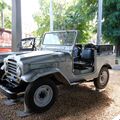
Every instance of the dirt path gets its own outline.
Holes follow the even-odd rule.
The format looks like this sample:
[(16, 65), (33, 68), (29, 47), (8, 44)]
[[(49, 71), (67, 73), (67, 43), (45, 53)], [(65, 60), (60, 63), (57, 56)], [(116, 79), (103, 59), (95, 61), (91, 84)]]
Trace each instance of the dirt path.
[(83, 84), (78, 86), (70, 87), (61, 87), (57, 102), (55, 104), (51, 109), (43, 114), (36, 114), (29, 116), (31, 117), (21, 118), (16, 116), (16, 110), (22, 110), (23, 106), (24, 105), (19, 103), (19, 104), (9, 107), (2, 104), (2, 101), (4, 97), (1, 94), (0, 97), (0, 113), (3, 117), (4, 115), (4, 120), (112, 120), (115, 116), (120, 115), (120, 71), (110, 71), (110, 81), (105, 91), (101, 93), (99, 93), (93, 90), (94, 86), (92, 83)]
[(4, 120), (2, 115), (0, 115), (0, 120)]

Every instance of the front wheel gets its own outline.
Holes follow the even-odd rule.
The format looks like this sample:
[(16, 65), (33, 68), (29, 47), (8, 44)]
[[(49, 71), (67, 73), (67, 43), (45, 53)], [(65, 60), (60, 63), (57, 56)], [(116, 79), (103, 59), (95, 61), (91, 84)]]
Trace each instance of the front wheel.
[(56, 99), (57, 95), (57, 88), (54, 82), (50, 80), (45, 80), (45, 79), (43, 80), (38, 80), (34, 82), (29, 85), (28, 86), (25, 93), (25, 103), (28, 108), (30, 111), (39, 113), (44, 112), (50, 108), (54, 103)]
[(98, 78), (97, 77), (94, 81), (94, 84), (97, 90), (98, 89), (104, 89), (106, 86), (109, 80), (109, 73), (108, 68), (104, 67), (100, 70), (100, 72)]

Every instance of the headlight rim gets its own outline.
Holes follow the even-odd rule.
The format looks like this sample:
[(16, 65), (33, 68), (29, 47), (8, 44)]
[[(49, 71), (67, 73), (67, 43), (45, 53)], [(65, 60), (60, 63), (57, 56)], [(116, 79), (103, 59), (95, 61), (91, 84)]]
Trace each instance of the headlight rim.
[(7, 62), (5, 60), (3, 67), (4, 70), (7, 71)]
[(23, 76), (22, 75), (22, 70), (20, 66), (18, 65), (16, 70), (18, 78), (19, 77)]

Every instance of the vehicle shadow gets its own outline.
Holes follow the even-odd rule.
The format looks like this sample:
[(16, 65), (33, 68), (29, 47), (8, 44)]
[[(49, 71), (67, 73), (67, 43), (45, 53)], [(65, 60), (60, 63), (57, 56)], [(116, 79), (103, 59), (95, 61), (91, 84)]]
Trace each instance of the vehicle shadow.
[(82, 85), (82, 86), (64, 87), (60, 87), (59, 89), (60, 93), (59, 94), (58, 99), (53, 107), (48, 111), (42, 114), (40, 114), (40, 118), (43, 120), (59, 120), (61, 118), (76, 116), (81, 116), (82, 118), (82, 115), (86, 115), (86, 116), (92, 113), (97, 112), (95, 113), (99, 112), (99, 113), (103, 111), (107, 106), (108, 108), (113, 101), (113, 100), (108, 97), (107, 95), (107, 91), (101, 92), (102, 93), (96, 92), (97, 91), (91, 89), (90, 86)]

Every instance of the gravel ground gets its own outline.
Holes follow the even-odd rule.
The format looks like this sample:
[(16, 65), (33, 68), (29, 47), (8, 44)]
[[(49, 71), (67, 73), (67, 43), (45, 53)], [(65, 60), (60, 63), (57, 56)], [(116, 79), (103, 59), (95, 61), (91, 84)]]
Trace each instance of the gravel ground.
[(2, 116), (0, 119), (1, 120), (3, 120), (2, 117), (4, 117), (4, 120), (112, 120), (114, 117), (120, 114), (120, 71), (115, 71), (111, 70), (110, 73), (110, 81), (104, 92), (99, 93), (93, 90), (94, 86), (93, 83), (82, 84), (82, 85), (71, 87), (65, 87), (61, 86), (59, 92), (58, 100), (56, 102), (50, 110), (42, 114), (34, 114), (30, 116), (25, 118), (21, 118), (16, 116), (16, 111), (18, 110), (22, 110), (23, 108), (23, 104), (21, 103), (16, 104), (18, 105), (11, 106), (7, 106), (3, 104), (4, 96), (0, 94), (0, 113)]

